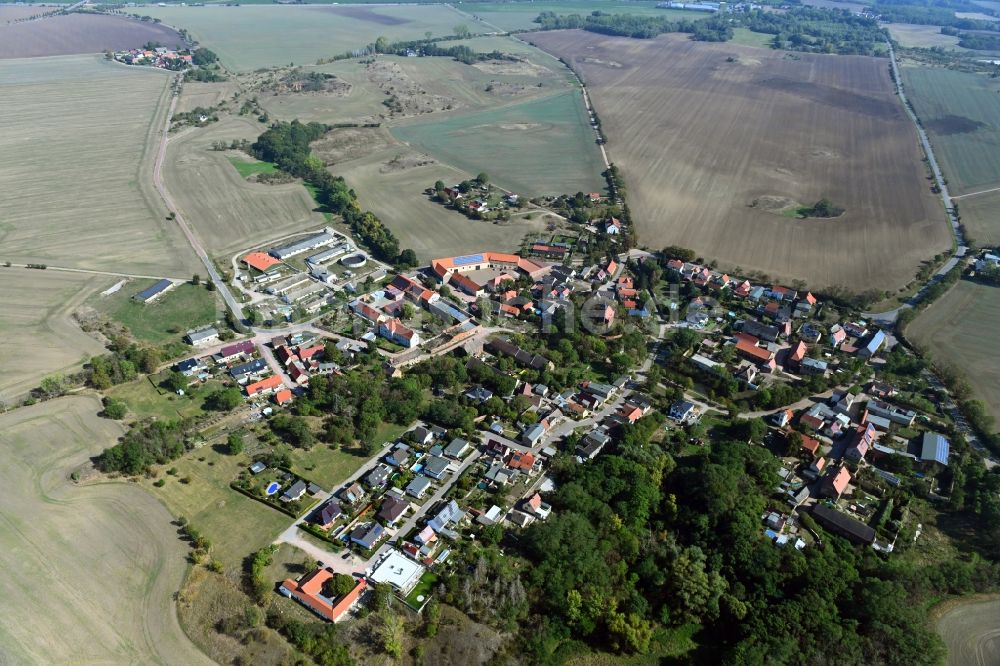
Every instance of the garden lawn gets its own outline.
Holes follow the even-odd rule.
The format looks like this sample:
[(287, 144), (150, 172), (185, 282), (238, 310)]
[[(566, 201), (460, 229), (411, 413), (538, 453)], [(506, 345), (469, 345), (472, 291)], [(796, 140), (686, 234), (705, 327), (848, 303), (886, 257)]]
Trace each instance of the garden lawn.
[(204, 284), (197, 286), (187, 283), (178, 284), (151, 303), (140, 303), (131, 299), (136, 293), (154, 284), (155, 280), (137, 280), (124, 286), (116, 293), (106, 297), (96, 296), (88, 303), (109, 317), (127, 327), (133, 336), (138, 340), (154, 344), (160, 344), (180, 337), (188, 330), (217, 321), (220, 317), (219, 305), (214, 292), (208, 291)]

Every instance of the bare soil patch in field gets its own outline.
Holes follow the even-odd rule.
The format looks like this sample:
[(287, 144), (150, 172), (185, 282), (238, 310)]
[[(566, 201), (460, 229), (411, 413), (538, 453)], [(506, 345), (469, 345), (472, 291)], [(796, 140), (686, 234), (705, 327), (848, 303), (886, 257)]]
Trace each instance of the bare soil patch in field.
[(73, 396), (50, 401), (0, 416), (0, 444), (4, 452), (4, 465), (0, 466), (0, 482), (5, 492), (0, 533), (0, 616), (0, 663), (162, 663), (211, 664), (195, 647), (179, 627), (173, 596), (185, 575), (187, 547), (180, 539), (167, 511), (156, 499), (135, 486), (121, 483), (73, 484), (69, 475), (123, 433), (120, 424), (96, 416), (101, 404), (94, 396)]
[(84, 360), (103, 351), (101, 344), (78, 327), (71, 318), (72, 313), (94, 291), (107, 287), (115, 279), (103, 276), (48, 270), (44, 271), (10, 267), (0, 269), (0, 312), (4, 313), (0, 320), (0, 397), (9, 401), (36, 387), (45, 375), (70, 372), (78, 368)]
[(1000, 663), (1000, 599), (995, 594), (985, 598), (959, 599), (947, 604), (947, 608), (936, 622), (936, 630), (948, 647), (947, 666), (979, 666)]
[(14, 24), (0, 25), (0, 59), (91, 53), (129, 48), (137, 48), (148, 42), (158, 42), (167, 47), (179, 47), (184, 43), (178, 32), (163, 25), (106, 15), (74, 13)]
[(1000, 356), (989, 349), (990, 341), (996, 340), (996, 331), (1000, 329), (1000, 288), (960, 280), (952, 289), (919, 315), (907, 328), (907, 335), (930, 352), (936, 361), (952, 364), (968, 379), (977, 398), (983, 400), (990, 414), (1000, 420)]
[[(734, 45), (697, 43), (680, 36), (664, 36), (651, 40), (629, 40), (576, 31), (537, 33), (530, 40), (574, 65), (585, 81), (607, 136), (609, 157), (623, 170), (641, 242), (654, 248), (677, 243), (727, 266), (759, 271), (782, 280), (801, 279), (816, 287), (839, 284), (858, 290), (895, 288), (911, 280), (919, 264), (950, 245), (949, 233), (940, 204), (930, 192), (914, 129), (894, 95), (885, 60), (865, 57), (794, 55)], [(837, 219), (791, 219), (749, 206), (762, 197), (779, 197), (809, 205), (824, 197), (847, 211)], [(743, 58), (759, 59), (761, 66), (747, 68), (738, 61)], [(621, 63), (621, 68), (594, 64), (593, 60)]]
[(243, 154), (229, 151), (212, 151), (212, 144), (217, 141), (228, 143), (235, 139), (255, 140), (265, 127), (251, 117), (227, 117), (204, 128), (191, 129), (171, 139), (164, 168), (164, 177), (171, 194), (186, 220), (195, 227), (207, 250), (219, 257), (285, 235), (320, 227), (326, 223), (323, 214), (314, 211), (316, 204), (301, 182), (273, 185), (249, 182), (242, 177), (227, 158)]

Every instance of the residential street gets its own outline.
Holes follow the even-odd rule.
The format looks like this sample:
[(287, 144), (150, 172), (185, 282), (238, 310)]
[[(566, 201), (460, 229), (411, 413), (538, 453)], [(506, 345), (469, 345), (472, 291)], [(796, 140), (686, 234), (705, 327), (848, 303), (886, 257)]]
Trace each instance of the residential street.
[[(308, 540), (298, 526), (305, 518), (297, 520), (278, 536), (274, 543), (287, 543), (301, 549), (317, 561), (339, 573), (350, 574), (365, 571), (371, 567), (396, 543), (398, 534), (407, 534), (421, 519), (430, 507), (440, 501), (465, 470), (481, 456), (480, 450), (474, 450), (459, 466), (446, 484), (440, 486), (436, 492), (424, 501), (420, 507), (399, 528), (387, 530), (389, 536), (369, 559), (361, 561), (353, 554), (345, 560), (344, 555), (348, 550), (337, 553), (319, 546)], [(347, 480), (331, 490), (330, 495), (351, 481), (363, 479), (382, 459), (396, 442), (390, 442)]]

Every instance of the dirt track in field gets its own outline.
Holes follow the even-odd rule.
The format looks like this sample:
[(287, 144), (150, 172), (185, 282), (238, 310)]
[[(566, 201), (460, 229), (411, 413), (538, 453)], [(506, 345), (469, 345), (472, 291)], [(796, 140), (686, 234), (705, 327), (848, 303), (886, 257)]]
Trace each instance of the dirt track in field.
[[(944, 212), (929, 190), (915, 133), (893, 93), (886, 60), (862, 57), (818, 56), (731, 45), (698, 43), (676, 34), (645, 41), (607, 37), (576, 30), (533, 34), (530, 41), (570, 63), (586, 83), (607, 136), (609, 156), (623, 171), (641, 243), (656, 248), (671, 244), (689, 247), (726, 267), (757, 271), (782, 280), (801, 279), (814, 286), (843, 285), (858, 290), (898, 287), (912, 279), (919, 263), (950, 246)], [(764, 209), (763, 201), (810, 205), (825, 196), (847, 212), (836, 219), (800, 219)]]

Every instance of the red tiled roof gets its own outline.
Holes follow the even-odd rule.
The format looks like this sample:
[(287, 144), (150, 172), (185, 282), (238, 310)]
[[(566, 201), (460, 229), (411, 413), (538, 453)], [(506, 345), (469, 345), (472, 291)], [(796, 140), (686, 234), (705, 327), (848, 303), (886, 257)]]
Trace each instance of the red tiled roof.
[(252, 252), (243, 257), (242, 261), (249, 266), (262, 272), (266, 271), (273, 266), (282, 263), (278, 260), (263, 252)]
[(530, 470), (534, 464), (535, 460), (535, 456), (529, 452), (515, 452), (507, 465), (511, 468), (526, 471)]
[(288, 389), (284, 389), (277, 392), (274, 397), (275, 401), (278, 405), (283, 405), (292, 401), (293, 397), (292, 391)]
[(246, 386), (246, 391), (248, 396), (252, 396), (263, 391), (276, 389), (282, 385), (282, 380), (280, 376), (276, 375), (273, 375), (264, 379)]
[(326, 581), (333, 577), (333, 572), (328, 569), (319, 569), (299, 581), (287, 579), (281, 585), (298, 600), (326, 619), (336, 622), (358, 598), (368, 585), (366, 579), (361, 578), (350, 592), (334, 604), (325, 597), (321, 596), (323, 586)]
[(789, 356), (789, 361), (797, 363), (803, 360), (807, 352), (807, 347), (804, 342), (799, 341), (791, 350)]

